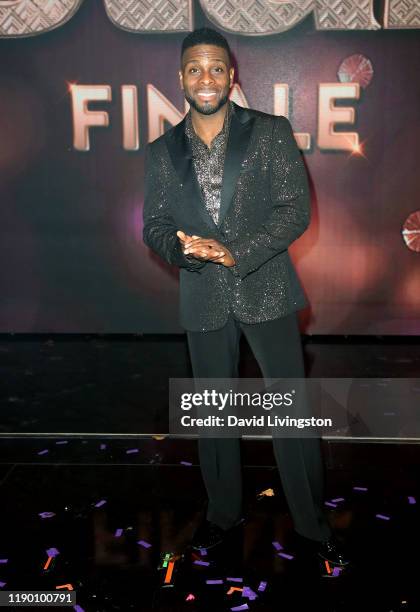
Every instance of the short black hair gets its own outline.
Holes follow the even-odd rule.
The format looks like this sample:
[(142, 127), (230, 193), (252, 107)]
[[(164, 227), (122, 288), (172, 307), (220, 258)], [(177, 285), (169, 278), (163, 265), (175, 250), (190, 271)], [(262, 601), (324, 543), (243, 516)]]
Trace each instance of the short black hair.
[(230, 64), (232, 62), (231, 51), (228, 42), (224, 36), (212, 28), (202, 27), (191, 32), (185, 37), (182, 43), (181, 54), (181, 60), (186, 49), (198, 45), (207, 44), (217, 46), (223, 48), (227, 52)]

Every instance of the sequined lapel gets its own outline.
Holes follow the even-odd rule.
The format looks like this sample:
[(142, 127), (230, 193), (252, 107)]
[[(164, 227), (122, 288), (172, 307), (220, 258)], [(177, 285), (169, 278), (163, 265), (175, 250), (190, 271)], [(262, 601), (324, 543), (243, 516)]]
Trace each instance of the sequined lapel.
[(165, 138), (170, 156), (175, 169), (179, 177), (185, 201), (185, 205), (191, 208), (191, 219), (198, 212), (205, 224), (209, 226), (212, 230), (217, 229), (217, 226), (206, 208), (202, 192), (199, 185), (194, 167), (192, 155), (191, 145), (185, 131), (185, 118), (165, 134)]
[(233, 110), (225, 157), (220, 209), (219, 214), (219, 228), (222, 224), (230, 207), (235, 190), (241, 168), (242, 162), (246, 154), (255, 120), (248, 110), (233, 103)]

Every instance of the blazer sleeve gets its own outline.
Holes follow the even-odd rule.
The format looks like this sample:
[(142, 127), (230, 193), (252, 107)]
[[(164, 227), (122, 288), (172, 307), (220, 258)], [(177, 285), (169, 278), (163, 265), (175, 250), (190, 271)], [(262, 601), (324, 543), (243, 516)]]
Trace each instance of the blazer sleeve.
[(270, 189), (271, 209), (266, 219), (254, 230), (232, 241), (224, 243), (231, 253), (235, 261), (235, 265), (228, 268), (233, 275), (242, 279), (279, 253), (286, 250), (292, 242), (300, 236), (308, 226), (310, 221), (310, 194), (307, 174), (301, 154), (296, 142), (290, 122), (285, 116), (277, 116), (274, 121), (271, 145), (270, 180)]
[(176, 234), (178, 229), (175, 224), (169, 208), (169, 186), (165, 185), (162, 179), (162, 175), (159, 171), (159, 162), (155, 159), (150, 143), (148, 143), (145, 150), (144, 188), (143, 227), (143, 240), (145, 244), (170, 264), (185, 268), (191, 271), (201, 272), (201, 268), (206, 265), (207, 261), (200, 261), (189, 255), (184, 255), (180, 241)]

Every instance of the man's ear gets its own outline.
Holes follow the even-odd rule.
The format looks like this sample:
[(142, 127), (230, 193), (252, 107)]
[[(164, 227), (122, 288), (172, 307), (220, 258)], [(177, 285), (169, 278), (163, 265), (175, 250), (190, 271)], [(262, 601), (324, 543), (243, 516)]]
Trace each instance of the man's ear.
[(183, 84), (182, 78), (183, 74), (181, 70), (178, 71), (180, 81), (180, 85), (181, 89), (184, 89)]
[(232, 86), (234, 82), (234, 76), (235, 70), (232, 66), (229, 71), (230, 82), (230, 86)]

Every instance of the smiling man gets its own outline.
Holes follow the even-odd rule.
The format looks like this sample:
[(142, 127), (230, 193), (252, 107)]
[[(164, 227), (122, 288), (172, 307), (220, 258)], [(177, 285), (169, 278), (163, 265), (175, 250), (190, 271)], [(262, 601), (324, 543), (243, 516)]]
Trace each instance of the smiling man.
[[(212, 29), (202, 28), (191, 33), (184, 39), (181, 51), (180, 85), (191, 108), (182, 121), (146, 147), (143, 241), (166, 261), (180, 268), (180, 322), (186, 331), (194, 378), (238, 378), (239, 342), (243, 331), (265, 378), (301, 378), (305, 376), (297, 313), (307, 302), (287, 249), (307, 228), (310, 218), (310, 196), (305, 168), (288, 119), (241, 107), (228, 99), (235, 75), (228, 43), (222, 35)], [(282, 483), (297, 534), (314, 545), (320, 558), (342, 566), (348, 563), (329, 525), (323, 510), (323, 465), (319, 438), (273, 438), (273, 448)], [(205, 520), (194, 535), (192, 545), (198, 548), (209, 548), (225, 540), (243, 525), (240, 438), (199, 438), (198, 446), (201, 469), (209, 500)]]

